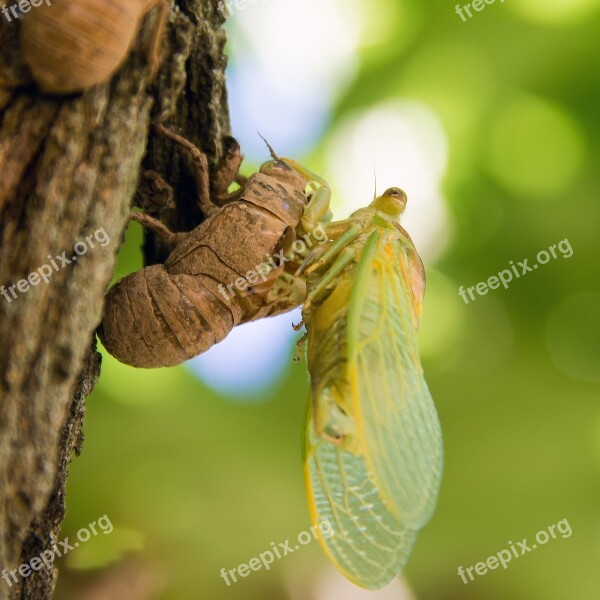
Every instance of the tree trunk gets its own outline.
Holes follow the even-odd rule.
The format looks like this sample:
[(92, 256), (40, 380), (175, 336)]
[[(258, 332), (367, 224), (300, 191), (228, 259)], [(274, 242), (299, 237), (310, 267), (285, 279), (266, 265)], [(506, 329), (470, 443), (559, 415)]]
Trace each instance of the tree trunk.
[[(207, 153), (213, 169), (221, 156), (223, 136), (229, 132), (224, 75), (225, 64), (222, 20), (210, 0), (178, 0), (162, 43), (162, 63), (157, 78), (150, 83), (145, 48), (156, 14), (148, 14), (134, 51), (112, 81), (72, 97), (42, 96), (32, 83), (19, 55), (18, 24), (0, 22), (0, 284), (6, 295), (0, 295), (0, 569), (11, 571), (52, 547), (60, 537), (60, 527), (65, 511), (65, 484), (71, 456), (80, 452), (85, 401), (100, 373), (100, 357), (95, 348), (95, 330), (101, 320), (104, 294), (113, 273), (115, 260), (139, 180), (140, 165), (158, 172), (174, 190), (175, 207), (168, 216), (176, 228), (189, 230), (199, 223), (193, 180), (180, 156), (171, 157), (163, 141), (150, 134), (150, 122), (159, 120), (180, 127), (184, 134)], [(51, 598), (57, 573), (43, 566), (26, 577), (16, 575), (18, 582), (0, 580), (0, 598)], [(47, 283), (39, 276), (36, 283), (20, 282), (36, 271), (46, 273)], [(161, 257), (152, 242), (146, 245), (152, 263)], [(102, 230), (111, 242), (101, 246), (97, 234)]]

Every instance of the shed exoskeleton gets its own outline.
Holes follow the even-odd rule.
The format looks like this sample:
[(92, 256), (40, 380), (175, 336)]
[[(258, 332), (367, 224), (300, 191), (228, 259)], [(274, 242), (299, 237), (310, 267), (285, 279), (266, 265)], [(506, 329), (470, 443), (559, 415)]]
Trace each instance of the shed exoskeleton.
[[(247, 276), (274, 254), (288, 251), (296, 236), (310, 234), (328, 214), (330, 191), (324, 181), (297, 163), (284, 162), (275, 156), (246, 180), (242, 177), (240, 189), (228, 195), (228, 187), (236, 177), (241, 160), (238, 144), (232, 138), (229, 155), (216, 175), (216, 198), (211, 198), (206, 157), (188, 141), (160, 125), (159, 130), (188, 151), (194, 163), (201, 211), (209, 217), (188, 233), (172, 233), (160, 222), (145, 214), (135, 213), (132, 217), (175, 245), (164, 264), (152, 265), (121, 279), (108, 291), (104, 316), (98, 335), (108, 351), (123, 363), (146, 368), (176, 365), (205, 351), (224, 338), (237, 324), (290, 310), (303, 302), (307, 290), (303, 281), (285, 273), (283, 264), (263, 270), (260, 278)], [(227, 292), (239, 278), (246, 279), (250, 285), (236, 293)]]

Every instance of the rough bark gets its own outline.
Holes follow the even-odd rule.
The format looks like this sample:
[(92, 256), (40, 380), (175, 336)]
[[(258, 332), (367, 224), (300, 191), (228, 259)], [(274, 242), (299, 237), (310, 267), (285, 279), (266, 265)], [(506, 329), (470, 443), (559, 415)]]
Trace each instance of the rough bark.
[[(74, 97), (43, 97), (31, 82), (19, 54), (17, 26), (0, 22), (0, 285), (14, 285), (64, 251), (70, 260), (75, 244), (103, 227), (111, 242), (102, 248), (98, 243), (78, 260), (53, 273), (48, 283), (42, 282), (8, 301), (0, 295), (0, 569), (12, 570), (51, 547), (60, 537), (60, 527), (65, 511), (65, 485), (70, 458), (81, 450), (85, 400), (99, 376), (100, 360), (95, 348), (95, 330), (101, 319), (104, 293), (113, 273), (115, 261), (139, 178), (141, 164), (158, 172), (173, 187), (175, 206), (167, 216), (176, 229), (189, 230), (199, 222), (193, 179), (180, 155), (171, 156), (171, 147), (149, 133), (153, 119), (177, 124), (193, 142), (206, 151), (213, 167), (220, 158), (223, 136), (229, 132), (224, 79), (224, 35), (219, 14), (208, 0), (179, 0), (179, 7), (173, 7), (162, 48), (163, 61), (157, 78), (150, 84), (144, 47), (154, 15), (147, 16), (140, 38), (126, 64), (111, 81)], [(0, 598), (51, 598), (56, 576), (54, 569), (40, 569), (11, 587), (0, 578)], [(160, 249), (151, 242), (148, 246), (151, 262), (160, 258)]]

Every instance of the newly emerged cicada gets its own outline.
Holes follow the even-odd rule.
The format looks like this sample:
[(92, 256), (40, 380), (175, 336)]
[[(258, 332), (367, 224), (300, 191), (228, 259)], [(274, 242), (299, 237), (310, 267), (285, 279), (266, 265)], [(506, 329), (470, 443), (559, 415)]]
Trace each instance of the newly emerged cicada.
[(328, 557), (349, 580), (371, 591), (383, 587), (399, 574), (408, 559), (418, 530), (426, 524), (434, 510), (440, 484), (443, 460), (442, 436), (437, 413), (424, 378), (417, 347), (417, 330), (420, 322), (425, 284), (424, 269), (411, 238), (398, 222), (407, 202), (405, 192), (393, 187), (347, 219), (325, 225), (330, 243), (309, 257), (302, 275), (309, 287), (303, 310), (303, 321), (306, 327), (307, 357), (311, 381), (311, 396), (306, 415), (304, 447), (304, 472), (312, 523), (329, 520), (335, 535), (319, 538)]

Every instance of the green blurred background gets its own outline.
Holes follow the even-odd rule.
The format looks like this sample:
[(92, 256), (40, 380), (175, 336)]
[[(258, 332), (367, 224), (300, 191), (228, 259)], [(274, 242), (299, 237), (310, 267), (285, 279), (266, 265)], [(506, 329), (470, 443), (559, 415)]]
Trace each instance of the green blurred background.
[[(58, 598), (264, 599), (327, 600), (362, 598), (592, 600), (600, 597), (600, 260), (599, 256), (600, 6), (599, 0), (498, 0), (463, 23), (453, 3), (428, 0), (266, 0), (234, 11), (228, 22), (229, 83), (233, 128), (248, 156), (243, 170), (250, 174), (267, 156), (255, 130), (260, 129), (282, 154), (294, 156), (332, 182), (336, 218), (371, 200), (375, 167), (379, 189), (398, 184), (410, 193), (406, 226), (422, 252), (428, 276), (421, 340), (423, 364), (445, 436), (446, 464), (438, 508), (431, 522), (421, 533), (402, 581), (379, 593), (362, 592), (336, 575), (316, 542), (229, 587), (218, 575), (310, 527), (301, 470), (300, 438), (308, 381), (305, 363), (293, 364), (291, 318), (278, 324), (277, 343), (269, 349), (272, 329), (250, 329), (203, 363), (147, 372), (124, 366), (105, 354), (100, 382), (89, 399), (83, 453), (72, 465), (63, 535), (74, 536), (77, 530), (107, 513), (115, 529), (82, 545), (62, 562)], [(465, 585), (457, 574), (458, 566), (468, 567), (566, 517), (573, 532)], [(458, 286), (472, 286), (526, 258), (535, 263), (536, 253), (567, 237), (574, 252), (466, 305), (458, 296)], [(132, 224), (120, 255), (118, 277), (141, 267), (141, 231)]]

